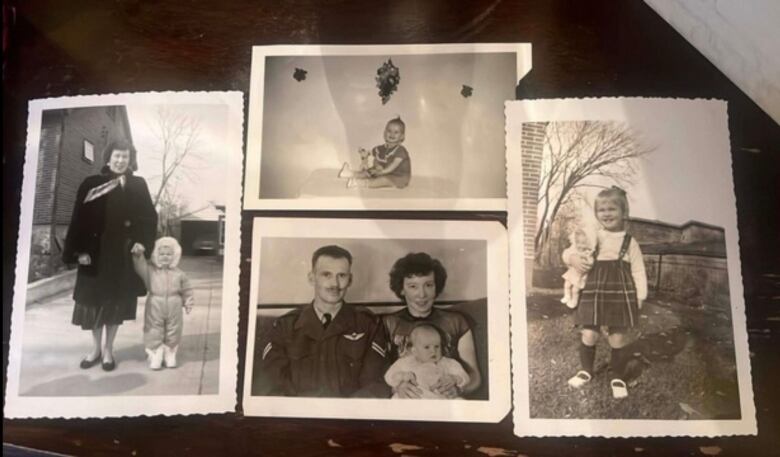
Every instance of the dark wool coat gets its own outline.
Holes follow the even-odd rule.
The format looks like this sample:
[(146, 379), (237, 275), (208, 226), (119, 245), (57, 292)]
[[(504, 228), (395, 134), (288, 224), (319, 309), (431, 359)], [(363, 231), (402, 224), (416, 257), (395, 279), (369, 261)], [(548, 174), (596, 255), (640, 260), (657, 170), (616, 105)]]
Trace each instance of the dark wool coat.
[(91, 258), (91, 265), (79, 265), (73, 297), (77, 303), (87, 306), (100, 306), (108, 301), (120, 300), (136, 304), (135, 297), (145, 295), (146, 291), (143, 282), (134, 272), (130, 250), (136, 241), (144, 246), (147, 259), (151, 254), (156, 236), (157, 215), (145, 180), (128, 172), (124, 187), (118, 186), (105, 195), (87, 203), (83, 202), (89, 190), (114, 178), (110, 173), (88, 176), (79, 187), (63, 251), (63, 261), (68, 264), (78, 263), (78, 254), (87, 253)]

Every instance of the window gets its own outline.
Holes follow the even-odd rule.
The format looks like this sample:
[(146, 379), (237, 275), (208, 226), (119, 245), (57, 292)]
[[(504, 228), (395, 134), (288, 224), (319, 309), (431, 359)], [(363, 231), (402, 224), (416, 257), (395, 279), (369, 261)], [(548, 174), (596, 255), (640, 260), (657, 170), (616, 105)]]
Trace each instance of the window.
[(92, 143), (85, 139), (83, 145), (83, 155), (82, 157), (87, 161), (91, 163), (94, 162), (94, 147)]

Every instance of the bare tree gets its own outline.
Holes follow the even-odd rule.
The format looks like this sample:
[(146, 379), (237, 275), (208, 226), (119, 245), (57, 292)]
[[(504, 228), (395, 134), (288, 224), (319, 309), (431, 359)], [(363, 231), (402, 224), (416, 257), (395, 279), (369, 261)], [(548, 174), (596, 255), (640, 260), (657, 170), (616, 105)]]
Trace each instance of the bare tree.
[(585, 204), (585, 198), (577, 192), (573, 192), (561, 206), (555, 218), (549, 226), (548, 230), (547, 241), (541, 245), (540, 251), (536, 256), (539, 265), (554, 267), (560, 267), (563, 265), (560, 255), (565, 248), (567, 248), (569, 243), (568, 234), (579, 227), (583, 227), (583, 217), (579, 210), (580, 205)]
[(599, 121), (584, 121), (580, 122), (554, 122), (548, 124), (545, 133), (545, 153), (542, 164), (537, 203), (540, 212), (535, 240), (535, 251), (538, 259), (550, 237), (552, 227), (562, 207), (581, 189), (587, 187), (602, 187), (605, 180), (624, 186), (630, 184), (636, 171), (634, 160), (654, 150), (641, 144), (637, 134), (625, 125), (620, 123)]
[(173, 236), (178, 235), (178, 226), (177, 222), (184, 216), (187, 209), (187, 202), (181, 197), (178, 186), (180, 179), (175, 178), (169, 180), (157, 203), (158, 213), (158, 233), (162, 236)]
[(201, 129), (199, 121), (186, 114), (167, 107), (158, 108), (153, 130), (159, 145), (160, 175), (160, 185), (154, 194), (153, 201), (159, 212), (159, 224), (158, 229), (162, 235), (170, 235), (172, 226), (175, 220), (180, 217), (184, 209), (180, 201), (180, 196), (177, 190), (177, 182), (182, 177), (189, 178), (189, 166), (184, 161), (200, 160), (197, 152), (199, 136)]

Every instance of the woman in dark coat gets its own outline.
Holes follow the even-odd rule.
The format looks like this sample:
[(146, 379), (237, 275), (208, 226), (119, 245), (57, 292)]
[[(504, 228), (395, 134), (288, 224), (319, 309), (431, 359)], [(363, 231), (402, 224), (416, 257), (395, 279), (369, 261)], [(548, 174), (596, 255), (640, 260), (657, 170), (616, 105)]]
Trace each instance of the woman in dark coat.
[[(79, 265), (73, 296), (75, 302), (72, 323), (92, 332), (94, 348), (81, 362), (81, 368), (89, 368), (102, 361), (103, 370), (109, 371), (115, 368), (113, 344), (119, 326), (124, 320), (135, 320), (137, 299), (146, 293), (143, 283), (133, 270), (131, 250), (136, 244), (144, 246), (147, 257), (153, 248), (157, 225), (157, 215), (145, 180), (132, 174), (137, 168), (135, 147), (127, 141), (114, 141), (108, 145), (103, 155), (105, 162), (100, 174), (86, 177), (78, 190), (63, 252), (64, 263)], [(105, 332), (105, 345), (101, 342)]]

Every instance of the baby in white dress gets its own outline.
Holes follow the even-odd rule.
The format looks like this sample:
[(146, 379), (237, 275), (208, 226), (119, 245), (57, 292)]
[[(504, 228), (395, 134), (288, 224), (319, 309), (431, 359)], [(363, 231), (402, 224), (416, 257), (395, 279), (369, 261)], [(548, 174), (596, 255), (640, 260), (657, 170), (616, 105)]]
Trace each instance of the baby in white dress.
[[(423, 391), (421, 398), (432, 399), (441, 399), (446, 397), (431, 388), (439, 382), (442, 377), (447, 376), (454, 378), (458, 391), (462, 391), (463, 387), (469, 382), (470, 378), (458, 361), (448, 357), (443, 357), (442, 352), (441, 336), (438, 330), (430, 324), (421, 324), (413, 329), (409, 336), (409, 346), (406, 354), (399, 358), (388, 370), (385, 375), (385, 380), (390, 387), (395, 387), (404, 382), (412, 382)], [(396, 393), (392, 398), (399, 398)]]

